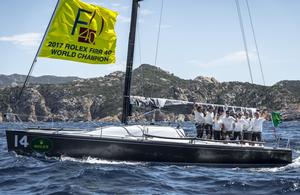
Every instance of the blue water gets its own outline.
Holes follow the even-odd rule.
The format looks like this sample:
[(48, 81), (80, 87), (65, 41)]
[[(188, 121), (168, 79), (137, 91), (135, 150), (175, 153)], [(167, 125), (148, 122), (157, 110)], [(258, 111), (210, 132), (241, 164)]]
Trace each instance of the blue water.
[[(28, 123), (23, 125), (8, 123), (0, 123), (0, 194), (239, 194), (300, 194), (300, 121), (284, 122), (277, 131), (280, 136), (286, 138), (281, 141), (283, 146), (289, 138), (293, 154), (294, 162), (284, 167), (270, 168), (215, 168), (200, 166), (182, 166), (158, 164), (109, 161), (91, 158), (85, 159), (76, 159), (67, 157), (57, 158), (43, 158), (19, 156), (12, 152), (7, 152), (4, 129), (20, 128), (32, 125)], [(272, 145), (272, 140), (274, 139), (273, 132), (269, 123), (267, 122), (263, 136), (268, 145)], [(55, 123), (54, 126), (77, 127), (92, 127), (96, 124), (84, 123)], [(193, 126), (189, 122), (183, 125), (189, 133), (193, 133)], [(50, 126), (52, 125), (43, 123), (39, 125), (46, 125)]]

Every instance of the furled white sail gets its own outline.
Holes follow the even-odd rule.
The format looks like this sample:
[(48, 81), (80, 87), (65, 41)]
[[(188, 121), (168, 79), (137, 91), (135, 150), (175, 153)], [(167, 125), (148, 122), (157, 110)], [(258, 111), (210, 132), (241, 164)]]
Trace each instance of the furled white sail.
[(164, 111), (178, 113), (187, 114), (191, 113), (194, 105), (196, 104), (204, 106), (212, 106), (215, 108), (222, 108), (225, 112), (225, 110), (240, 111), (245, 111), (252, 112), (252, 113), (256, 111), (256, 108), (243, 107), (239, 106), (233, 106), (217, 104), (213, 104), (197, 102), (193, 102), (178, 100), (169, 99), (161, 98), (156, 98), (137, 96), (131, 96), (130, 99), (130, 104), (139, 107), (146, 107), (154, 109), (160, 109)]

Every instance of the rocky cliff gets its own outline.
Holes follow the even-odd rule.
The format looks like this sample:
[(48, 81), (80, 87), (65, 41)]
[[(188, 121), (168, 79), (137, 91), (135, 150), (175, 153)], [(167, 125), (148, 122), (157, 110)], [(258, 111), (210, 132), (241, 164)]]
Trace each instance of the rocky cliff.
[[(115, 72), (106, 76), (90, 79), (79, 79), (72, 82), (59, 84), (34, 84), (27, 87), (19, 101), (15, 100), (20, 90), (21, 86), (8, 87), (0, 89), (0, 112), (5, 113), (9, 112), (18, 113), (20, 117), (23, 121), (47, 120), (74, 121), (103, 120), (104, 121), (117, 120), (122, 108), (122, 99), (124, 76), (124, 72)], [(264, 108), (271, 110), (278, 110), (284, 113), (285, 118), (290, 119), (300, 119), (300, 81), (282, 81), (272, 86), (264, 86), (247, 83), (237, 82), (218, 82), (215, 78), (201, 77), (189, 80), (182, 79), (170, 73), (150, 65), (142, 65), (133, 71), (132, 90), (132, 95), (139, 95), (202, 102)]]

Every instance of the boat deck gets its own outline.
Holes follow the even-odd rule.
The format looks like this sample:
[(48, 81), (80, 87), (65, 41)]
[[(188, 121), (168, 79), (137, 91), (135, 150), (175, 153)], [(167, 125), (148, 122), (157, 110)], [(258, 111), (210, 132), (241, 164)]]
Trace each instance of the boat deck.
[(260, 142), (227, 140), (215, 140), (201, 139), (194, 137), (188, 137), (184, 135), (184, 130), (172, 127), (150, 126), (134, 125), (132, 126), (111, 126), (101, 127), (93, 129), (79, 129), (57, 128), (29, 128), (22, 131), (45, 134), (64, 135), (83, 137), (103, 138), (114, 139), (118, 139), (136, 141), (160, 142), (177, 143), (182, 144), (220, 146), (220, 145), (232, 147), (236, 147), (267, 148), (272, 148), (270, 147), (265, 147), (264, 142)]

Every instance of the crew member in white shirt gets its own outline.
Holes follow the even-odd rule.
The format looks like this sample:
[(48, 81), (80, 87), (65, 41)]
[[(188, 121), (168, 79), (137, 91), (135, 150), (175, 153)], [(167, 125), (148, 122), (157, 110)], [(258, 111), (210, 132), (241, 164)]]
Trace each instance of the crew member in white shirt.
[(195, 123), (197, 134), (197, 138), (201, 138), (203, 137), (204, 125), (205, 122), (204, 115), (202, 108), (200, 105), (195, 104), (194, 107), (194, 111)]
[(261, 116), (259, 112), (255, 112), (254, 114), (254, 118), (253, 118), (251, 123), (252, 125), (252, 129), (253, 133), (252, 137), (252, 141), (260, 141), (258, 142), (262, 141), (262, 136), (263, 122), (266, 120), (267, 116), (265, 112), (263, 116)]
[(214, 116), (214, 110), (212, 106), (209, 106), (208, 110), (205, 113), (205, 123), (204, 127), (206, 134), (206, 138), (208, 139), (212, 139), (212, 131)]
[(242, 117), (243, 115), (240, 111), (237, 115), (237, 118), (235, 123), (234, 132), (234, 138), (232, 139), (236, 140), (238, 137), (238, 140), (242, 140), (242, 134), (243, 130), (245, 130), (247, 126), (247, 121)]
[(245, 129), (243, 131), (243, 140), (253, 141), (252, 140), (252, 118), (250, 116), (249, 112), (246, 111), (244, 114), (244, 117), (243, 117), (247, 123), (246, 124)]
[(215, 115), (213, 125), (213, 130), (214, 140), (221, 140), (221, 131), (223, 128), (223, 123), (221, 117), (222, 116), (218, 113), (216, 114)]
[(235, 119), (235, 117), (234, 119), (231, 115), (230, 117), (230, 113), (227, 109), (225, 117), (222, 118), (223, 123), (224, 127), (223, 132), (224, 132), (223, 137), (223, 139), (226, 139), (227, 135), (230, 139), (232, 139), (232, 135), (234, 127)]

